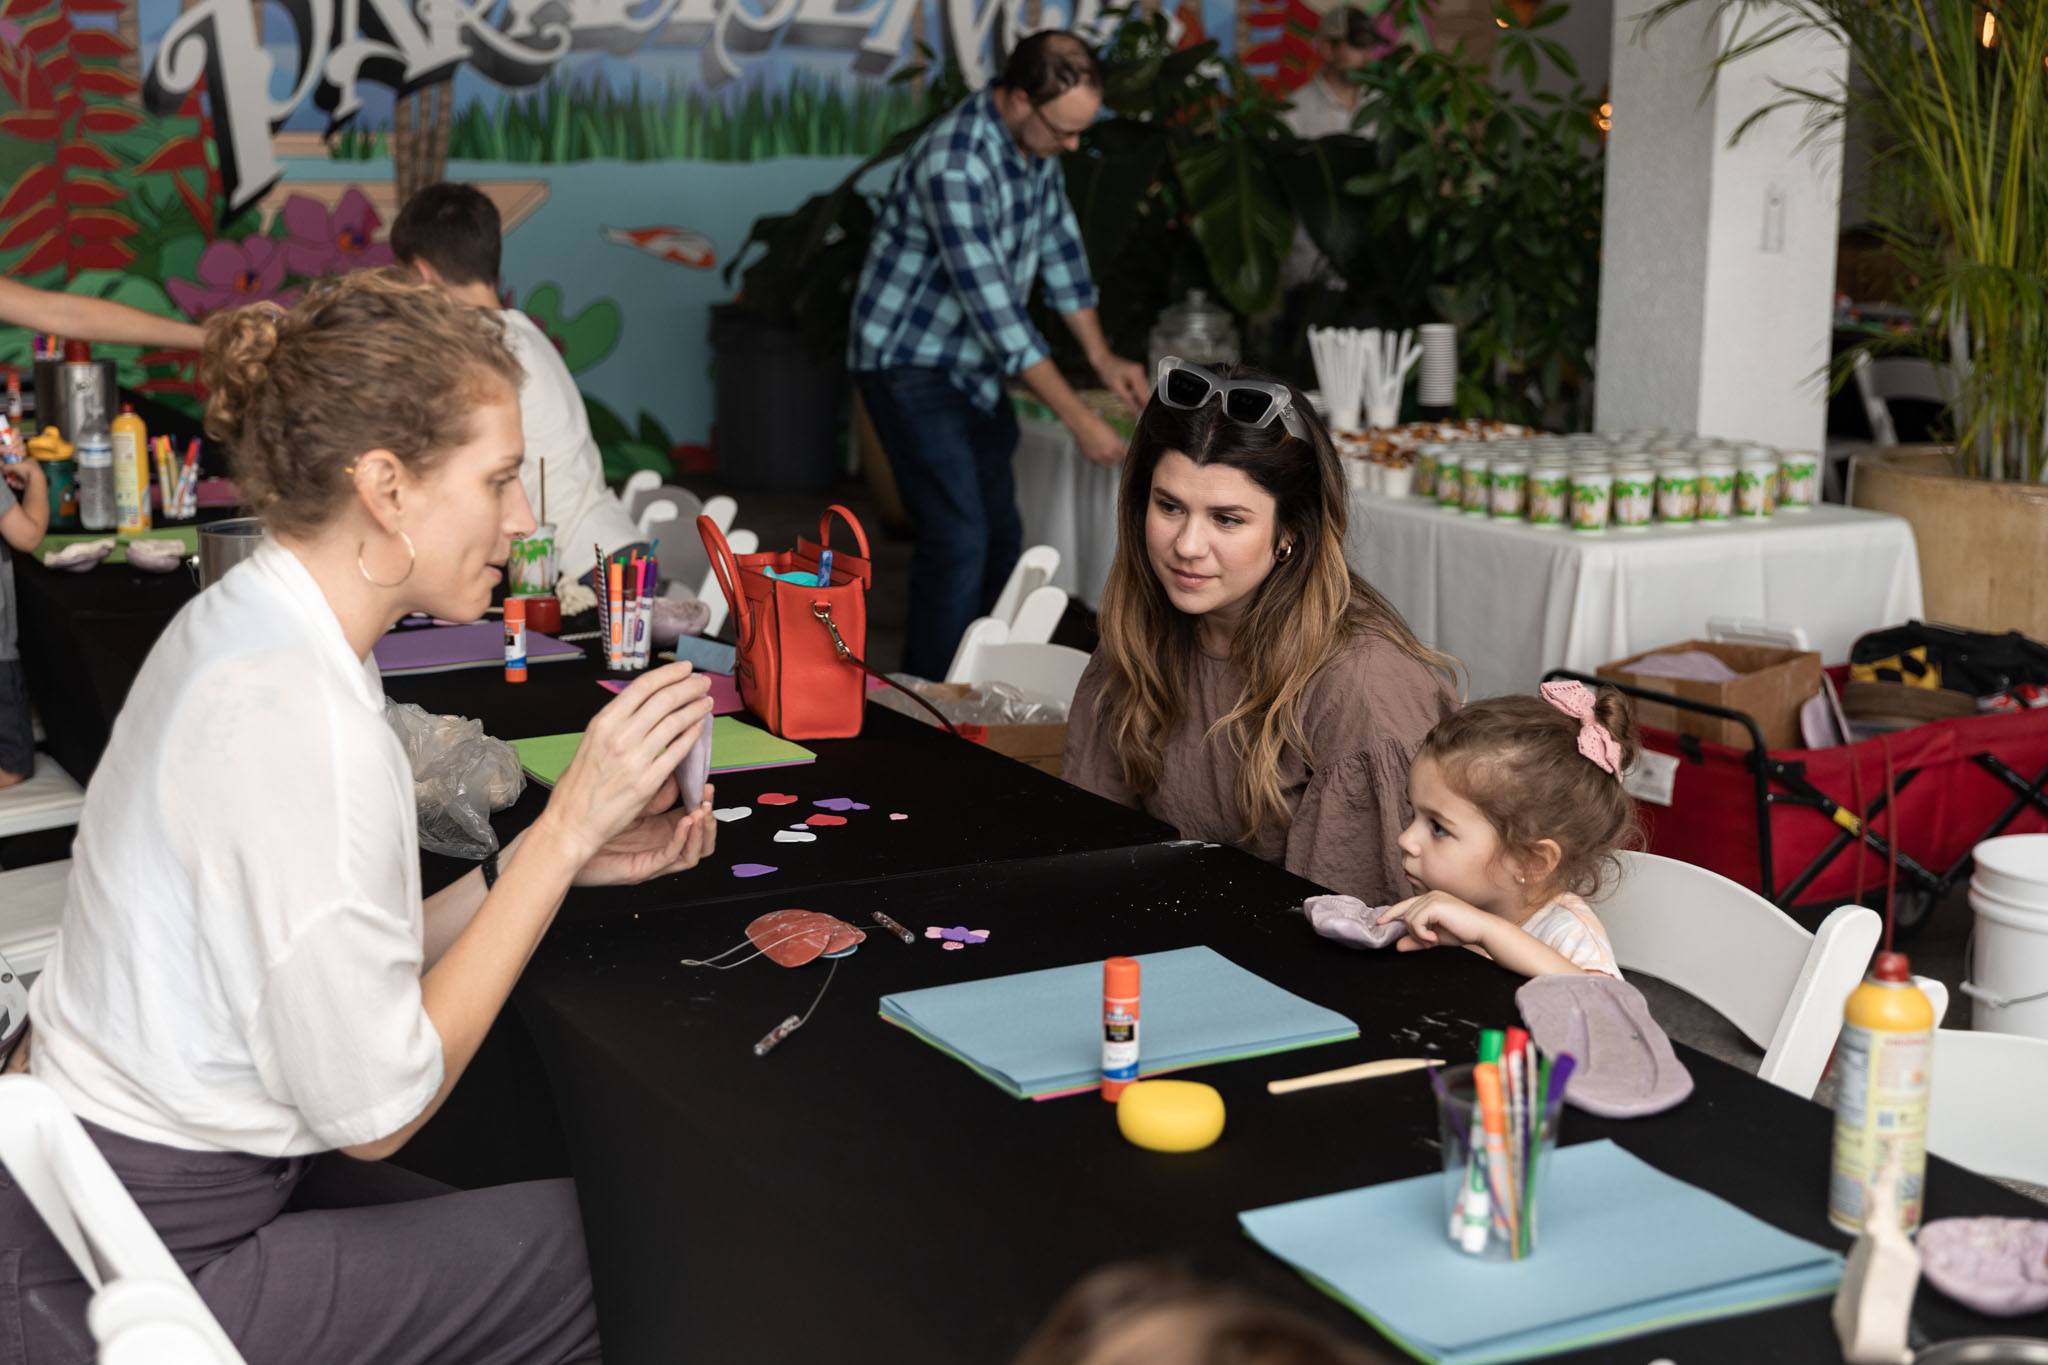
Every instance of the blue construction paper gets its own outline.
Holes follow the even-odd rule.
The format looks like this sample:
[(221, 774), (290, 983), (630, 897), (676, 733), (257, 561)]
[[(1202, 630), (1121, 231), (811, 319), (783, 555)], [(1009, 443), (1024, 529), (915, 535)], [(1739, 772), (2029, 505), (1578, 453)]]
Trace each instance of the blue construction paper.
[(669, 655), (675, 659), (690, 662), (699, 669), (731, 674), (736, 666), (736, 651), (733, 645), (703, 637), (685, 635), (676, 641)]
[[(907, 1028), (1018, 1096), (1042, 1096), (1091, 1087), (1100, 1081), (1103, 966), (1099, 961), (957, 984), (883, 997), (882, 1017)], [(1359, 1036), (1354, 1022), (1271, 984), (1204, 946), (1141, 955), (1140, 1075), (1332, 1042)]]
[(1564, 1148), (1553, 1154), (1539, 1197), (1539, 1245), (1521, 1262), (1485, 1262), (1457, 1251), (1447, 1235), (1441, 1173), (1246, 1212), (1239, 1222), (1253, 1238), (1422, 1359), (1465, 1365), (1527, 1359), (1707, 1318), (1727, 1316), (1833, 1293), (1843, 1274), (1841, 1255), (1771, 1227), (1744, 1211), (1667, 1175), (1605, 1140)]

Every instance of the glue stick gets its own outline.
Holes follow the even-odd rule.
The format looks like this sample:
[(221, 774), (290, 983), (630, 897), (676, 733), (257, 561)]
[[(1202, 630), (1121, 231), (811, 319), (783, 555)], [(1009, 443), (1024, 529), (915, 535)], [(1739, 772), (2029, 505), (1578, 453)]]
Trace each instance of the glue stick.
[(1118, 1099), (1125, 1086), (1138, 1080), (1140, 995), (1140, 965), (1135, 958), (1113, 957), (1105, 961), (1104, 980), (1102, 1071), (1101, 1093), (1104, 1099), (1112, 1102)]
[(507, 682), (522, 683), (527, 680), (528, 666), (526, 635), (526, 600), (516, 597), (507, 597), (503, 609), (504, 628), (505, 678)]

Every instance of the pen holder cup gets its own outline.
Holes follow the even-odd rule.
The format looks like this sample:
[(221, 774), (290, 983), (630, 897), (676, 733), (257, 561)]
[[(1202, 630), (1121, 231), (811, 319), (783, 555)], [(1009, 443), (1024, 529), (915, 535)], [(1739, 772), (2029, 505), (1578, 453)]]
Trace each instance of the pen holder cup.
[(1506, 1065), (1496, 1067), (1500, 1105), (1481, 1104), (1476, 1065), (1437, 1068), (1430, 1073), (1438, 1104), (1443, 1165), (1444, 1225), (1452, 1244), (1470, 1255), (1487, 1260), (1520, 1260), (1532, 1255), (1536, 1247), (1540, 1199), (1549, 1161), (1556, 1144), (1563, 1100), (1539, 1107), (1527, 1103), (1529, 1084), (1513, 1080)]

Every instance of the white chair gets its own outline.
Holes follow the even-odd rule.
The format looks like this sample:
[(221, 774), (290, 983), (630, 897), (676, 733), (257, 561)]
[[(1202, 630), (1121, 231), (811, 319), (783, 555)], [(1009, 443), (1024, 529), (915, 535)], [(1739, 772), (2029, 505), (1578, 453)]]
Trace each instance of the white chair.
[(699, 515), (709, 516), (721, 531), (728, 531), (737, 513), (737, 502), (729, 496), (719, 495), (704, 501), (689, 491), (673, 485), (660, 485), (641, 496), (638, 509), (632, 513), (644, 539), (654, 539), (653, 527), (662, 522), (678, 520), (693, 528)]
[(1854, 379), (1871, 428), (1874, 446), (1881, 449), (1900, 444), (1890, 408), (1891, 401), (1905, 400), (1945, 406), (1953, 400), (1953, 379), (1946, 369), (1923, 359), (1907, 357), (1872, 358), (1865, 352), (1857, 352), (1854, 361)]
[(1012, 643), (1049, 643), (1065, 614), (1069, 598), (1066, 590), (1046, 584), (1035, 589), (1026, 596), (1009, 623), (1008, 640)]
[(628, 517), (637, 520), (645, 500), (662, 486), (660, 475), (651, 470), (639, 469), (628, 475), (621, 488), (619, 496)]
[[(670, 527), (681, 520), (682, 514), (677, 504), (671, 500), (663, 498), (647, 502), (637, 520), (637, 527), (640, 539), (648, 542), (676, 534)], [(683, 524), (694, 528), (694, 520)]]
[[(714, 637), (722, 628), (729, 614), (729, 604), (713, 570), (707, 569), (696, 595), (710, 607), (710, 619), (702, 634), (707, 638)], [(728, 543), (735, 557), (758, 552), (759, 541), (755, 532), (741, 528), (727, 533)]]
[(94, 1291), (86, 1322), (97, 1344), (100, 1365), (245, 1365), (241, 1356), (76, 1119), (47, 1085), (27, 1075), (0, 1076), (0, 1161)]
[(1061, 562), (1061, 552), (1053, 546), (1040, 544), (1024, 550), (1013, 568), (990, 614), (997, 619), (1014, 626), (1020, 609), (1034, 591), (1050, 582), (1057, 573)]
[(972, 622), (964, 634), (945, 682), (977, 685), (1000, 681), (1037, 695), (1070, 703), (1090, 656), (1072, 647), (1040, 642), (1013, 642), (1006, 624), (994, 617), (982, 617)]
[[(1765, 1052), (1758, 1077), (1809, 1099), (1820, 1081), (1841, 1026), (1843, 1004), (1864, 973), (1883, 929), (1879, 915), (1864, 906), (1838, 906), (1812, 934), (1764, 898), (1707, 869), (1653, 854), (1624, 852), (1622, 876), (1596, 907), (1622, 967), (1656, 976), (1692, 994), (1724, 1016)], [(1947, 1007), (1947, 990), (1932, 979), (1915, 978), (1934, 1003), (1938, 1022)]]
[(1929, 1097), (1927, 1144), (1929, 1151), (1988, 1177), (2048, 1185), (2048, 1084), (2048, 1040), (2009, 1034), (1940, 1029), (1936, 1030)]
[(77, 823), (83, 806), (84, 790), (66, 771), (47, 755), (38, 753), (35, 759), (35, 771), (24, 781), (0, 792), (0, 837), (66, 827)]
[(14, 970), (27, 976), (40, 972), (54, 942), (65, 901), (71, 863), (69, 859), (0, 872), (0, 955), (13, 965)]

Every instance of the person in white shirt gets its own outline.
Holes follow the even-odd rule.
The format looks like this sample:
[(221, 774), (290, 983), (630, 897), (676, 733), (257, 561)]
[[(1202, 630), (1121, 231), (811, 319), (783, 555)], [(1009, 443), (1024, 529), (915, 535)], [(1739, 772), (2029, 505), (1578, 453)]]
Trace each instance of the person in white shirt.
[[(522, 486), (517, 367), (493, 315), (455, 303), (439, 290), (388, 270), (319, 281), (289, 313), (265, 304), (214, 316), (203, 361), (209, 428), (229, 445), (238, 481), (267, 524), (261, 549), (179, 612), (141, 669), (87, 793), (58, 940), (31, 995), (27, 1067), (70, 1105), (247, 1360), (298, 1365), (599, 1359), (587, 1265), (572, 1183), (547, 1181), (457, 1193), (383, 1165), (437, 1110), (463, 1074), (571, 885), (625, 884), (692, 868), (714, 848), (711, 802), (677, 808), (675, 768), (709, 720), (708, 684), (683, 664), (648, 672), (602, 709), (539, 819), (477, 871), (422, 899), (412, 774), (385, 711), (372, 644), (410, 611), (467, 621), (483, 614), (514, 539), (534, 525)], [(0, 1344), (0, 1357), (29, 1365), (90, 1360), (85, 1285), (18, 1190), (0, 1178)]]
[(601, 459), (580, 391), (552, 340), (520, 309), (502, 307), (498, 291), (503, 223), (494, 202), (470, 185), (440, 182), (415, 191), (394, 222), (389, 238), (398, 261), (466, 304), (496, 312), (504, 325), (504, 337), (525, 375), (518, 394), (527, 452), (519, 475), (531, 505), (541, 507), (541, 461), (546, 460), (546, 512), (556, 531), (557, 568), (562, 576), (581, 578), (596, 566), (596, 546), (607, 555), (628, 547), (646, 548), (639, 530), (616, 495), (605, 484)]
[[(1355, 4), (1335, 6), (1324, 14), (1315, 45), (1320, 65), (1309, 81), (1291, 93), (1291, 106), (1281, 117), (1297, 137), (1308, 140), (1353, 132), (1353, 121), (1362, 104), (1364, 91), (1351, 75), (1371, 64), (1384, 42), (1371, 17)], [(1340, 290), (1343, 286), (1306, 231), (1297, 226), (1294, 242), (1282, 272), (1282, 287), (1291, 290), (1309, 284)]]

